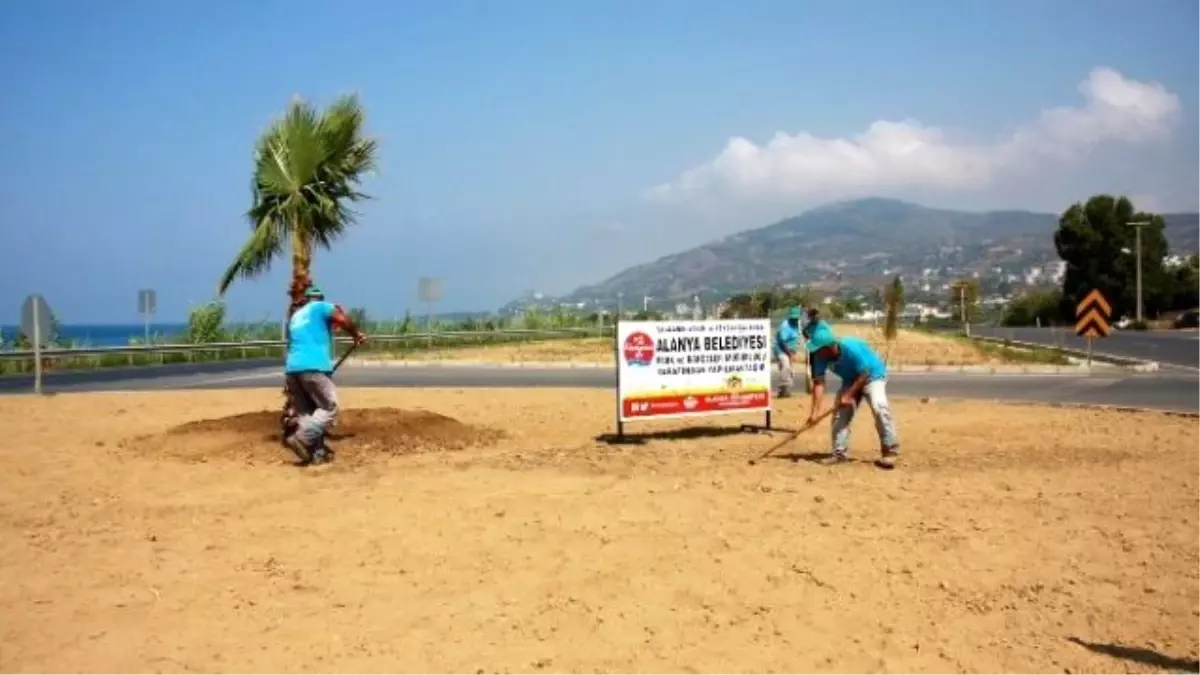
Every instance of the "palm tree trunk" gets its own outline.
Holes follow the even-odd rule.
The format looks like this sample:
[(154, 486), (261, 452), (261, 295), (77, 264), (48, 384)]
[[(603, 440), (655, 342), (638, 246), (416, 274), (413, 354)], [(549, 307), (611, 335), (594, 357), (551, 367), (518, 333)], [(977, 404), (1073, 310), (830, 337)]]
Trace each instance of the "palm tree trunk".
[(292, 307), (298, 306), (303, 300), (304, 292), (311, 282), (310, 275), (311, 257), (312, 253), (311, 242), (306, 239), (300, 231), (293, 229), (292, 238), (292, 280), (290, 292)]
[[(290, 342), (290, 332), (288, 324), (292, 315), (302, 304), (304, 300), (304, 294), (311, 282), (310, 276), (311, 256), (311, 243), (297, 230), (293, 230), (292, 237), (292, 280), (290, 285), (289, 294), (290, 299), (284, 322), (284, 338), (285, 344)], [(283, 390), (284, 401), (281, 414), (281, 438), (285, 438), (291, 431), (290, 425), (294, 414), (294, 408), (286, 383)], [(286, 347), (284, 357), (286, 361)]]

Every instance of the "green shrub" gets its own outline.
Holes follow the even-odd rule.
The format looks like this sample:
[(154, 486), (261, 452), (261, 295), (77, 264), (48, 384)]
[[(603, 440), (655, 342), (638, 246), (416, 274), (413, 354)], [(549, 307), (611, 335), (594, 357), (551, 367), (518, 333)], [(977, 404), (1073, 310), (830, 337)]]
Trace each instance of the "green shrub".
[(225, 306), (220, 302), (214, 301), (203, 305), (193, 308), (189, 314), (186, 333), (184, 338), (187, 343), (196, 344), (224, 342), (227, 336), (224, 328)]

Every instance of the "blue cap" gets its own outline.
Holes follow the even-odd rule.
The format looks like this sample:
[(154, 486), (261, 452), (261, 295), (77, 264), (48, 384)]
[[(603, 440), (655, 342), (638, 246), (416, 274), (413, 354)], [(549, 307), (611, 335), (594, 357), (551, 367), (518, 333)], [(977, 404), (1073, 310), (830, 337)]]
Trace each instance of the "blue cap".
[(799, 306), (792, 306), (789, 311), (787, 317), (789, 320), (793, 319), (798, 320), (803, 318), (803, 309)]
[(305, 296), (310, 298), (323, 296), (322, 290), (318, 287), (314, 285), (310, 285), (305, 292)]
[(824, 321), (819, 321), (814, 324), (807, 346), (808, 352), (813, 353), (825, 347), (831, 346), (836, 343), (836, 338), (831, 328)]

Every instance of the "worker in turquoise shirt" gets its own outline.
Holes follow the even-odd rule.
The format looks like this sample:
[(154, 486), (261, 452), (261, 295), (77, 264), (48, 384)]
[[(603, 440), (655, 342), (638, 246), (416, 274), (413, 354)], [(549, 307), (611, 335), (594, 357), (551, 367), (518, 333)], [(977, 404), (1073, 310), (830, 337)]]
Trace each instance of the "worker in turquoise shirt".
[(802, 328), (801, 324), (804, 314), (802, 308), (797, 306), (790, 309), (786, 318), (781, 323), (777, 331), (774, 349), (774, 356), (779, 369), (780, 377), (780, 383), (778, 397), (785, 398), (791, 396), (791, 389), (794, 384), (794, 376), (793, 363), (799, 354), (801, 333)]
[(333, 459), (323, 439), (339, 416), (338, 392), (332, 378), (333, 365), (332, 360), (333, 332), (336, 327), (353, 336), (358, 345), (366, 342), (366, 336), (338, 305), (326, 301), (323, 293), (317, 286), (310, 286), (305, 292), (302, 304), (292, 310), (287, 326), (287, 349), (285, 365), (285, 386), (296, 417), (295, 431), (283, 441), (297, 456), (303, 465), (322, 464)]
[(826, 371), (831, 369), (841, 381), (832, 426), (832, 454), (823, 463), (838, 464), (847, 461), (851, 425), (856, 409), (864, 397), (868, 400), (874, 419), (881, 446), (881, 459), (876, 463), (883, 468), (893, 468), (899, 455), (899, 442), (886, 392), (886, 365), (865, 340), (854, 337), (836, 337), (828, 325), (823, 322), (814, 327), (806, 346), (812, 360), (813, 386), (809, 423), (814, 423), (824, 395)]

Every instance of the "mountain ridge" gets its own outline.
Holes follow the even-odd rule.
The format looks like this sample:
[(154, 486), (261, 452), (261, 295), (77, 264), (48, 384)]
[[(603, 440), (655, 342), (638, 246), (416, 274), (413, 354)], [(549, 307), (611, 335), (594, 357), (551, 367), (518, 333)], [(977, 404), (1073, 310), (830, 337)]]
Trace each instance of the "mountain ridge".
[[(874, 284), (894, 273), (934, 278), (975, 274), (1001, 283), (1058, 260), (1052, 239), (1060, 215), (1018, 209), (969, 211), (929, 207), (904, 200), (870, 197), (824, 204), (797, 215), (760, 227), (746, 230), (682, 251), (629, 267), (597, 283), (584, 285), (554, 301), (608, 306), (622, 292), (628, 304), (641, 305), (643, 296), (650, 296), (657, 302), (688, 301), (697, 296), (706, 302), (723, 299), (731, 293), (764, 286), (797, 284), (835, 289), (841, 286)], [(1172, 252), (1193, 253), (1197, 251), (1200, 217), (1195, 213), (1165, 214), (1166, 234)]]

